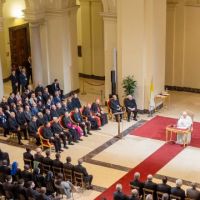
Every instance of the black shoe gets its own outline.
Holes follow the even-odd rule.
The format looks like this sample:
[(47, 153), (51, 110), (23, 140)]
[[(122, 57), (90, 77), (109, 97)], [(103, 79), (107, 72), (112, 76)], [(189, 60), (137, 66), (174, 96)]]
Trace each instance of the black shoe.
[(64, 146), (64, 149), (68, 149), (68, 147), (66, 146)]
[(134, 121), (138, 121), (137, 118), (133, 118)]
[(86, 134), (83, 136), (88, 137), (88, 135)]
[(4, 137), (7, 137), (7, 135), (4, 135)]
[(101, 128), (97, 128), (97, 130), (101, 130)]
[(86, 134), (91, 135), (93, 134), (89, 132)]
[(77, 140), (73, 142), (78, 143), (80, 142)]

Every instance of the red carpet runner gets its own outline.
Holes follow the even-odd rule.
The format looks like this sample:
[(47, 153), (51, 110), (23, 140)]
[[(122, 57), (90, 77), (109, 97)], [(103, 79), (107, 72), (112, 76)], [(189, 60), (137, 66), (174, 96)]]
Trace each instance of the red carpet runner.
[(130, 190), (129, 183), (133, 178), (133, 174), (138, 171), (139, 172), (141, 173), (141, 180), (145, 181), (148, 174), (152, 174), (153, 175), (163, 167), (179, 153), (183, 150), (183, 147), (179, 146), (181, 145), (164, 144), (161, 148), (156, 151), (150, 156), (134, 168), (131, 170), (124, 176), (120, 179), (104, 192), (95, 199), (98, 200), (102, 200), (103, 196), (104, 197), (108, 200), (112, 200), (113, 198), (113, 193), (115, 190), (116, 183), (121, 183), (123, 186), (123, 190), (126, 194), (130, 194)]
[[(113, 193), (115, 189), (116, 183), (121, 183), (123, 186), (123, 191), (128, 194), (130, 194), (130, 190), (129, 183), (133, 178), (133, 174), (137, 171), (141, 173), (141, 178), (143, 181), (146, 180), (147, 175), (150, 174), (154, 175), (157, 172), (162, 168), (171, 160), (184, 149), (180, 145), (170, 144), (165, 144), (150, 156), (137, 166), (130, 171), (123, 177), (115, 183), (109, 188), (104, 192), (96, 198), (96, 200), (100, 200), (104, 197), (109, 200), (112, 200), (113, 196)], [(129, 134), (133, 135), (149, 138), (161, 140), (165, 140), (165, 127), (170, 124), (175, 124), (177, 123), (177, 119), (170, 118), (158, 116), (156, 116), (156, 117), (146, 123), (142, 126), (134, 130)], [(195, 122), (193, 125), (194, 130), (193, 130), (191, 143), (190, 146), (199, 147), (200, 147), (200, 123)]]

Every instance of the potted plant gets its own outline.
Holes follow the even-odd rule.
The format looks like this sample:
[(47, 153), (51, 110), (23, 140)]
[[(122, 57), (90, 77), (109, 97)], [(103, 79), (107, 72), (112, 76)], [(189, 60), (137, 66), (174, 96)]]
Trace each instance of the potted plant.
[(137, 85), (137, 82), (134, 78), (134, 76), (130, 76), (130, 75), (126, 77), (123, 79), (122, 87), (123, 85), (125, 95), (127, 96), (128, 95), (134, 95), (135, 90)]

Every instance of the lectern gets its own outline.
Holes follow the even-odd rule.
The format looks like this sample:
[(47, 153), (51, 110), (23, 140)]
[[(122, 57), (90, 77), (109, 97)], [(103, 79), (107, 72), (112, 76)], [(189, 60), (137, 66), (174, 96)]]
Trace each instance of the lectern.
[(120, 115), (123, 115), (125, 113), (122, 111), (118, 112), (112, 114), (116, 116), (117, 116), (118, 126), (118, 133), (115, 137), (119, 138), (120, 139), (123, 137), (121, 132), (120, 129)]

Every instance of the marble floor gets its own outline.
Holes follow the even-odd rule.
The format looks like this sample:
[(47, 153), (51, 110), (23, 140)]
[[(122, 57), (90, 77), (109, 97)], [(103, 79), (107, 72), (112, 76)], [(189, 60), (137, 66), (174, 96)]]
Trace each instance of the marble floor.
[[(93, 182), (94, 186), (94, 190), (88, 190), (81, 193), (74, 193), (74, 199), (81, 200), (93, 200), (103, 191), (123, 176), (132, 168), (141, 162), (164, 144), (164, 142), (147, 138), (135, 136), (127, 135), (121, 140), (113, 138), (117, 133), (117, 124), (112, 120), (100, 130), (91, 132), (94, 134), (87, 138), (83, 138), (84, 140), (64, 151), (60, 156), (63, 162), (69, 154), (72, 158), (72, 163), (76, 165), (78, 158), (84, 158), (84, 165), (90, 174), (93, 174), (94, 178)], [(200, 183), (200, 176), (196, 176), (200, 171), (200, 148), (186, 147), (185, 149), (161, 169), (160, 169), (155, 177), (155, 182), (160, 182), (160, 175), (166, 175), (171, 177), (170, 184), (173, 185), (176, 178), (181, 178), (186, 181), (184, 187), (187, 188), (187, 184), (193, 181)], [(183, 110), (188, 110), (194, 113), (194, 121), (200, 121), (200, 94), (181, 92), (177, 92), (171, 91), (170, 105), (166, 108), (163, 108), (153, 115), (158, 115), (178, 118), (180, 114)], [(19, 162), (20, 167), (23, 167), (22, 155), (24, 151), (24, 148), (11, 145), (6, 142), (4, 138), (0, 136), (0, 139), (5, 141), (0, 143), (0, 148), (9, 152), (11, 160)], [(132, 122), (123, 121), (121, 125), (121, 131), (125, 133), (127, 129), (137, 126), (140, 121), (145, 124), (145, 120), (149, 120), (146, 114), (142, 115), (139, 115), (139, 122), (131, 121)], [(87, 95), (83, 94), (80, 94), (80, 98), (83, 103), (90, 101), (99, 96), (99, 94), (96, 89), (90, 90), (87, 85), (84, 90), (87, 91)], [(9, 85), (5, 85), (5, 91), (9, 91)], [(54, 158), (54, 153), (50, 156)]]

